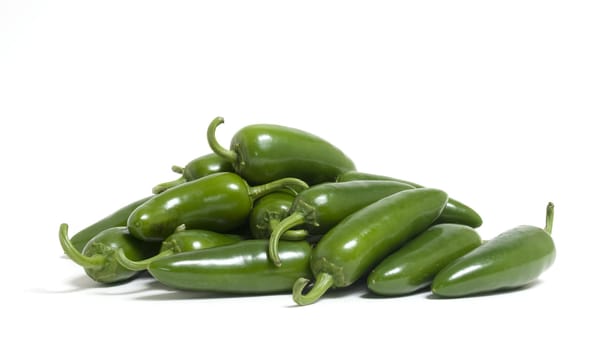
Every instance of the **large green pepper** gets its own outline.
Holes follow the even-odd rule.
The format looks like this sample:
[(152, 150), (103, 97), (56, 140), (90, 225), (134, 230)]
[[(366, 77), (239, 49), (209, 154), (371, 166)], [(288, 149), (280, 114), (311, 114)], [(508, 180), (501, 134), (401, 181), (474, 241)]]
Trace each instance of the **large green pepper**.
[(210, 147), (217, 154), (231, 162), (236, 172), (252, 184), (261, 184), (287, 177), (294, 177), (302, 179), (311, 185), (326, 182), (335, 181), (340, 174), (355, 169), (355, 165), (343, 152), (333, 145), (319, 137), (301, 130), (277, 125), (263, 124), (250, 125), (241, 129), (233, 136), (230, 149), (226, 149), (219, 144), (215, 137), (215, 128), (225, 121), (220, 117), (216, 117), (209, 126), (207, 136)]
[(128, 230), (125, 226), (121, 227), (112, 227), (105, 230), (94, 236), (85, 246), (81, 252), (75, 247), (68, 238), (68, 224), (63, 224), (60, 226), (59, 237), (61, 245), (66, 255), (74, 262), (83, 267), (87, 275), (95, 281), (103, 283), (111, 283), (124, 281), (130, 279), (138, 274), (138, 271), (132, 271), (122, 266), (116, 259), (116, 253), (121, 249), (129, 258), (138, 260), (145, 259), (156, 254), (159, 250), (160, 244), (156, 242), (147, 242), (141, 241), (130, 235)]
[(556, 251), (551, 235), (554, 208), (553, 203), (548, 203), (545, 229), (527, 225), (522, 225), (504, 232), (451, 263), (437, 274), (432, 284), (432, 290), (433, 294), (444, 297), (458, 297), (501, 290), (521, 287), (535, 280), (554, 263)]
[(309, 234), (316, 235), (321, 235), (325, 233), (349, 215), (378, 200), (398, 192), (415, 188), (409, 185), (393, 181), (351, 181), (342, 183), (331, 182), (313, 186), (297, 195), (290, 210), (290, 214), (277, 225), (270, 236), (269, 257), (276, 265), (282, 265), (276, 251), (279, 241), (287, 230), (302, 224)]
[[(466, 225), (475, 228), (481, 226), (483, 222), (481, 216), (472, 208), (450, 197), (442, 214), (437, 220), (436, 224), (443, 223), (453, 223)], [(382, 175), (372, 174), (354, 171), (350, 171), (339, 175), (337, 182), (344, 182), (360, 180), (384, 180), (395, 181), (408, 184), (416, 188), (423, 188), (424, 186), (408, 181), (394, 178)]]
[(153, 241), (162, 241), (175, 232), (180, 225), (185, 225), (186, 229), (203, 229), (223, 233), (237, 229), (241, 226), (247, 224), (248, 217), (252, 208), (254, 200), (274, 191), (287, 190), (298, 192), (308, 187), (303, 181), (293, 178), (285, 178), (263, 185), (251, 187), (238, 175), (234, 173), (217, 173), (189, 182), (179, 185), (157, 195), (141, 205), (132, 212), (127, 222), (130, 233), (139, 239)]
[(231, 163), (216, 154), (208, 154), (192, 160), (184, 167), (172, 166), (172, 171), (173, 171), (182, 175), (179, 179), (168, 182), (162, 183), (153, 187), (152, 191), (155, 195), (168, 189), (189, 181), (195, 180), (206, 176), (212, 174), (224, 172), (234, 172)]
[(331, 287), (345, 287), (351, 285), (389, 254), (394, 251), (408, 240), (423, 231), (433, 223), (445, 207), (448, 197), (446, 193), (437, 189), (422, 188), (402, 191), (379, 200), (356, 212), (345, 219), (323, 236), (313, 250), (310, 263), (312, 271), (316, 279), (311, 289), (304, 296), (303, 291), (310, 281), (304, 278), (298, 279), (294, 285), (293, 292), (293, 298), (295, 302), (301, 305), (311, 304), (317, 300)]
[(170, 287), (186, 290), (250, 294), (263, 294), (285, 292), (291, 291), (293, 283), (299, 278), (312, 278), (308, 262), (311, 250), (310, 246), (306, 241), (294, 242), (282, 242), (279, 248), (280, 254), (285, 263), (282, 267), (276, 267), (268, 259), (266, 254), (268, 242), (264, 240), (246, 240), (234, 244), (197, 251), (182, 253), (155, 260), (148, 266), (148, 271), (156, 280)]

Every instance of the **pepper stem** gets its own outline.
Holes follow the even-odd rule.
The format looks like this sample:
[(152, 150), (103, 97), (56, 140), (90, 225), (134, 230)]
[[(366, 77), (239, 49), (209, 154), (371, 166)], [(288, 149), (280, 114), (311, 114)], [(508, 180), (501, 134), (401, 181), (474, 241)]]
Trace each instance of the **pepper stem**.
[(125, 268), (132, 271), (139, 271), (146, 270), (150, 263), (162, 257), (168, 256), (174, 254), (173, 249), (169, 249), (165, 250), (154, 256), (150, 258), (138, 261), (134, 261), (127, 258), (122, 248), (117, 250), (115, 257), (118, 263)]
[(183, 176), (178, 179), (171, 181), (162, 183), (157, 185), (152, 188), (152, 193), (154, 194), (158, 194), (163, 192), (171, 188), (184, 183), (188, 181)]
[(96, 254), (90, 257), (82, 254), (76, 249), (68, 237), (68, 225), (64, 223), (60, 225), (59, 234), (59, 240), (65, 254), (73, 261), (77, 264), (85, 268), (99, 268), (105, 261), (105, 256)]
[(173, 165), (171, 168), (171, 169), (174, 173), (183, 174), (185, 170), (185, 168), (177, 165)]
[(332, 275), (325, 272), (317, 274), (315, 283), (310, 290), (305, 294), (302, 293), (305, 288), (311, 282), (305, 278), (300, 278), (294, 283), (293, 290), (293, 300), (299, 305), (308, 305), (313, 303), (317, 301), (326, 291), (332, 287), (334, 283), (334, 279)]
[(250, 187), (248, 191), (250, 198), (254, 201), (270, 193), (280, 191), (284, 189), (289, 190), (292, 194), (296, 195), (309, 187), (307, 183), (297, 178), (291, 178), (289, 177), (280, 179), (261, 185)]
[(545, 228), (544, 230), (549, 234), (553, 233), (552, 232), (554, 215), (554, 204), (551, 202), (549, 202), (546, 209), (546, 223)]
[(220, 117), (217, 117), (209, 124), (207, 132), (207, 140), (210, 147), (213, 151), (215, 153), (224, 159), (234, 164), (238, 158), (238, 154), (235, 152), (227, 149), (222, 146), (218, 142), (215, 137), (215, 131), (218, 125), (224, 123), (224, 118)]
[(282, 265), (278, 252), (278, 247), (279, 241), (286, 231), (298, 225), (305, 223), (305, 218), (303, 214), (299, 212), (293, 212), (292, 214), (283, 219), (283, 220), (273, 227), (273, 229), (269, 238), (268, 253), (269, 259), (278, 267)]

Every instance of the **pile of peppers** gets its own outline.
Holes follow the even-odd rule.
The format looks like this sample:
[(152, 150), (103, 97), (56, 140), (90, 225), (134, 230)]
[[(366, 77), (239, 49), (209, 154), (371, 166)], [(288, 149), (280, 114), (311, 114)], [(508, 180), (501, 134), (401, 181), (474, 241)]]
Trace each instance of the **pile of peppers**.
[(69, 237), (67, 224), (60, 225), (59, 238), (63, 251), (74, 262), (83, 267), (90, 279), (107, 284), (129, 281), (144, 270), (165, 286), (183, 290), (246, 294), (292, 293), (293, 299), (299, 306), (314, 303), (330, 289), (348, 287), (361, 280), (365, 281), (370, 292), (385, 297), (407, 295), (429, 289), (436, 297), (453, 298), (509, 290), (529, 285), (554, 263), (556, 252), (551, 234), (555, 206), (548, 202), (544, 228), (522, 224), (485, 241), (476, 230), (483, 223), (480, 215), (470, 207), (450, 197), (443, 190), (425, 187), (409, 181), (358, 171), (350, 158), (330, 142), (305, 131), (278, 125), (262, 124), (248, 125), (236, 132), (229, 148), (223, 147), (215, 137), (215, 130), (224, 120), (218, 116), (207, 127), (207, 141), (213, 153), (194, 158), (183, 167), (175, 166), (171, 169), (180, 175), (179, 179), (155, 185), (150, 196), (137, 200)]

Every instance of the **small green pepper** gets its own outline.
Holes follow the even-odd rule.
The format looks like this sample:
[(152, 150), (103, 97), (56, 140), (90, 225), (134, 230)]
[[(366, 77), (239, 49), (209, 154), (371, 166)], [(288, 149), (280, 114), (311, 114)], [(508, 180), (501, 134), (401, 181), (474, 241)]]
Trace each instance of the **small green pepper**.
[[(443, 223), (453, 223), (466, 225), (475, 228), (481, 226), (483, 222), (481, 216), (474, 210), (470, 207), (450, 197), (442, 214), (437, 220), (436, 224)], [(343, 182), (359, 180), (383, 180), (396, 181), (408, 184), (416, 188), (423, 188), (424, 186), (405, 180), (397, 179), (386, 176), (353, 171), (340, 174), (336, 182)]]
[(432, 284), (432, 294), (443, 297), (458, 297), (521, 287), (535, 280), (554, 263), (556, 252), (555, 246), (551, 236), (554, 208), (553, 204), (549, 202), (546, 212), (546, 222), (545, 229), (533, 226), (525, 225), (518, 226), (499, 235), (451, 263), (437, 274)]
[[(256, 201), (249, 217), (249, 225), (252, 236), (257, 239), (264, 239), (269, 238), (272, 231), (288, 214), (295, 197), (294, 195), (282, 192), (274, 192), (262, 197)], [(309, 233), (304, 230), (288, 230), (284, 236), (285, 240), (299, 240), (306, 239)]]
[(393, 181), (351, 181), (342, 183), (331, 182), (313, 186), (297, 195), (290, 210), (290, 214), (277, 225), (270, 236), (269, 252), (270, 260), (280, 267), (281, 262), (276, 251), (279, 241), (287, 229), (303, 224), (308, 233), (314, 235), (321, 235), (325, 233), (345, 218), (353, 213), (378, 200), (398, 192), (415, 188), (409, 185)]
[(293, 178), (285, 178), (262, 185), (251, 187), (238, 175), (234, 173), (217, 173), (176, 186), (155, 196), (134, 210), (128, 219), (128, 227), (132, 235), (142, 240), (153, 241), (162, 241), (175, 232), (180, 225), (184, 225), (188, 229), (204, 229), (224, 233), (237, 229), (246, 223), (255, 200), (269, 193), (283, 189), (298, 192), (308, 187), (303, 181)]
[(425, 188), (402, 191), (379, 200), (354, 213), (342, 221), (323, 236), (313, 250), (310, 262), (311, 270), (316, 279), (311, 289), (304, 296), (303, 291), (310, 283), (309, 279), (301, 278), (296, 281), (293, 288), (293, 300), (300, 305), (306, 305), (316, 302), (330, 287), (345, 287), (351, 285), (389, 254), (397, 249), (408, 240), (423, 231), (433, 223), (445, 207), (448, 197), (446, 193), (437, 189)]
[(130, 258), (139, 260), (147, 258), (156, 254), (159, 250), (160, 244), (153, 242), (145, 242), (138, 240), (131, 235), (126, 227), (112, 227), (105, 230), (95, 236), (86, 244), (81, 253), (74, 246), (68, 238), (68, 224), (61, 224), (59, 232), (59, 237), (61, 245), (66, 255), (73, 261), (84, 268), (87, 275), (94, 280), (101, 283), (112, 283), (124, 281), (130, 279), (139, 273), (128, 269), (118, 263), (115, 257), (117, 251), (121, 250)]
[(246, 126), (237, 132), (232, 138), (230, 151), (219, 144), (215, 137), (215, 130), (224, 120), (220, 117), (216, 117), (208, 127), (207, 137), (210, 147), (214, 152), (232, 163), (235, 171), (252, 184), (261, 184), (287, 177), (299, 178), (311, 185), (333, 181), (342, 173), (351, 170), (355, 170), (354, 164), (343, 152), (333, 145), (319, 137), (301, 130), (277, 125), (259, 124)]
[(265, 294), (291, 291), (294, 281), (299, 278), (311, 278), (311, 273), (308, 263), (311, 250), (310, 245), (306, 241), (292, 242), (282, 242), (279, 248), (280, 254), (285, 263), (282, 268), (276, 267), (267, 258), (267, 248), (268, 242), (264, 240), (246, 240), (234, 244), (197, 251), (182, 253), (161, 258), (154, 261), (148, 267), (149, 273), (158, 281), (170, 287), (186, 290), (249, 294)]
[(128, 218), (134, 209), (152, 197), (150, 196), (133, 202), (119, 209), (108, 216), (85, 228), (74, 235), (70, 238), (70, 242), (79, 252), (83, 250), (84, 246), (95, 236), (108, 228), (126, 226)]
[(430, 285), (435, 275), (448, 264), (456, 259), (481, 245), (481, 238), (474, 229), (468, 226), (456, 224), (439, 224), (433, 226), (410, 241), (394, 253), (387, 257), (378, 264), (368, 276), (367, 281), (368, 289), (377, 295), (394, 296), (408, 294)]
[(200, 250), (220, 246), (236, 243), (243, 239), (241, 235), (223, 234), (211, 231), (203, 230), (182, 230), (174, 233), (162, 242), (159, 254), (146, 259), (137, 261), (131, 260), (127, 257), (121, 248), (115, 257), (122, 266), (132, 271), (141, 271), (146, 269), (150, 263), (162, 257), (176, 254), (184, 252)]
[(151, 191), (155, 194), (160, 193), (168, 189), (192, 180), (196, 180), (211, 174), (226, 172), (233, 172), (233, 167), (231, 163), (216, 154), (209, 154), (197, 158), (190, 161), (185, 167), (173, 166), (171, 170), (182, 175), (179, 179), (157, 185)]

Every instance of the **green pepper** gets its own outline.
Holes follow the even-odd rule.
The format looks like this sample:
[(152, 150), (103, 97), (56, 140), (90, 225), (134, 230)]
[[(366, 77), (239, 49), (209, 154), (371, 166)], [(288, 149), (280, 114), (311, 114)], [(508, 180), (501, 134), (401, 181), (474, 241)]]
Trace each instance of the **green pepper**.
[(409, 185), (393, 181), (352, 181), (340, 183), (326, 183), (313, 186), (297, 195), (290, 210), (290, 214), (277, 225), (270, 236), (269, 257), (274, 264), (280, 266), (281, 262), (276, 251), (278, 242), (287, 230), (298, 225), (304, 225), (308, 233), (314, 235), (320, 235), (325, 233), (345, 218), (353, 213), (378, 200), (398, 192), (415, 188)]
[(176, 186), (155, 196), (134, 210), (128, 219), (128, 227), (132, 235), (142, 240), (153, 241), (162, 241), (175, 232), (180, 225), (184, 225), (188, 229), (202, 229), (225, 233), (238, 228), (246, 223), (253, 205), (253, 201), (269, 193), (285, 189), (298, 192), (308, 187), (303, 181), (293, 178), (285, 178), (259, 186), (251, 187), (238, 175), (234, 173), (217, 173)]
[(342, 221), (323, 236), (313, 250), (310, 262), (311, 270), (316, 279), (311, 289), (304, 296), (303, 291), (310, 283), (309, 279), (303, 278), (296, 280), (293, 289), (293, 300), (300, 305), (306, 305), (315, 302), (331, 287), (345, 287), (351, 285), (389, 254), (397, 249), (406, 241), (423, 231), (433, 223), (445, 207), (448, 197), (446, 193), (437, 189), (425, 188), (402, 191), (379, 200), (354, 213)]
[(159, 254), (153, 256), (147, 259), (137, 261), (128, 259), (123, 249), (118, 251), (116, 258), (121, 265), (126, 268), (133, 271), (141, 271), (146, 269), (151, 262), (165, 256), (173, 255), (184, 252), (200, 250), (220, 246), (236, 243), (243, 239), (241, 235), (223, 234), (211, 231), (203, 230), (182, 230), (174, 233), (162, 242)]
[(152, 262), (148, 268), (149, 273), (158, 281), (170, 287), (186, 290), (250, 294), (263, 294), (285, 292), (290, 291), (295, 280), (299, 278), (311, 278), (311, 273), (308, 263), (311, 250), (310, 245), (306, 241), (292, 242), (282, 242), (279, 248), (280, 254), (286, 263), (280, 268), (273, 265), (267, 258), (267, 248), (268, 242), (264, 240), (247, 240), (230, 245), (179, 254), (161, 258)]
[[(284, 192), (274, 192), (262, 197), (256, 201), (249, 217), (249, 225), (252, 236), (257, 239), (264, 239), (269, 238), (272, 231), (288, 214), (291, 206), (294, 200), (295, 196)], [(284, 238), (288, 240), (296, 240), (307, 239), (308, 233), (303, 230), (288, 230)]]
[(215, 137), (215, 130), (224, 120), (220, 117), (216, 117), (208, 127), (207, 138), (211, 149), (217, 154), (232, 163), (235, 171), (252, 184), (260, 184), (287, 177), (297, 177), (312, 185), (324, 182), (334, 181), (342, 173), (356, 168), (353, 163), (343, 152), (333, 145), (319, 137), (301, 130), (277, 125), (263, 124), (250, 125), (241, 129), (233, 136), (230, 149), (226, 149), (219, 144)]
[(101, 283), (113, 283), (128, 280), (137, 275), (138, 271), (133, 271), (126, 268), (119, 264), (115, 257), (118, 250), (122, 250), (129, 258), (140, 260), (154, 255), (158, 252), (160, 245), (154, 242), (145, 242), (138, 240), (131, 235), (126, 227), (111, 227), (94, 236), (83, 248), (82, 253), (77, 250), (68, 238), (68, 224), (61, 224), (59, 232), (59, 237), (61, 245), (66, 255), (73, 261), (84, 268), (87, 275), (94, 280)]
[(197, 158), (190, 161), (185, 167), (173, 166), (171, 170), (182, 175), (179, 179), (157, 185), (151, 191), (155, 194), (160, 193), (168, 189), (189, 181), (196, 180), (211, 174), (226, 172), (233, 172), (233, 167), (231, 163), (216, 154), (209, 154)]
[[(442, 214), (437, 220), (436, 224), (443, 223), (453, 223), (466, 225), (475, 228), (481, 226), (483, 222), (481, 216), (474, 210), (468, 206), (454, 199), (450, 198)], [(383, 180), (396, 181), (408, 184), (416, 188), (423, 188), (424, 186), (408, 181), (394, 178), (386, 176), (353, 171), (340, 174), (336, 182), (345, 182), (359, 180)]]
[(72, 244), (79, 252), (83, 250), (84, 246), (94, 237), (101, 232), (109, 228), (122, 226), (126, 226), (128, 218), (132, 211), (152, 197), (149, 196), (133, 202), (119, 209), (110, 215), (83, 229), (71, 237), (70, 241)]
[(551, 236), (554, 208), (553, 204), (549, 203), (546, 210), (546, 222), (545, 229), (533, 226), (525, 225), (518, 226), (502, 233), (451, 263), (437, 274), (432, 284), (432, 294), (443, 297), (457, 297), (516, 288), (526, 285), (536, 279), (553, 264), (556, 254), (555, 246)]
[(477, 232), (469, 226), (456, 224), (439, 224), (429, 228), (392, 254), (387, 257), (371, 271), (367, 279), (367, 285), (369, 290), (378, 295), (393, 296), (408, 294), (430, 285), (435, 275), (443, 268), (457, 258), (480, 246), (482, 241)]

